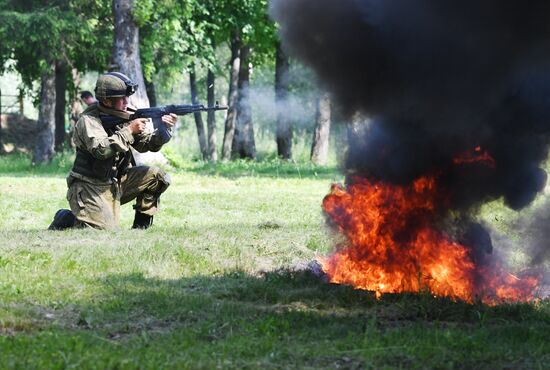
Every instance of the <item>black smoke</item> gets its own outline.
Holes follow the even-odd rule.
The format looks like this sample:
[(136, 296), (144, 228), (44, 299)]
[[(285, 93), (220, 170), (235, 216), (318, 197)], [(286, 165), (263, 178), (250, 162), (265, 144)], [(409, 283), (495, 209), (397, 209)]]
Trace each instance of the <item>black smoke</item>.
[[(351, 115), (359, 112), (373, 121), (369, 130), (350, 147), (345, 164), (348, 171), (395, 183), (407, 183), (416, 177), (444, 168), (442, 180), (452, 193), (452, 209), (467, 211), (489, 200), (503, 197), (507, 205), (515, 209), (520, 209), (531, 203), (546, 183), (546, 174), (540, 164), (547, 158), (550, 127), (550, 0), (271, 0), (271, 14), (280, 26), (280, 34), (287, 51), (313, 69), (341, 106)], [(456, 157), (473, 151), (477, 146), (494, 157), (495, 165), (479, 164), (450, 165)]]

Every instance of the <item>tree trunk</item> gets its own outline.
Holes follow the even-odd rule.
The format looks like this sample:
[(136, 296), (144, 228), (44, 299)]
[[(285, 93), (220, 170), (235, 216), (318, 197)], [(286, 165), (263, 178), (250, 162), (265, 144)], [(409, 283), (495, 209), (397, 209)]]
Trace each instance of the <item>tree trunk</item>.
[(222, 160), (226, 161), (231, 159), (231, 152), (235, 131), (237, 113), (238, 95), (238, 87), (240, 63), (240, 38), (235, 34), (231, 41), (231, 57), (230, 66), (231, 64), (228, 99), (228, 110), (224, 127), (224, 135), (222, 151)]
[(55, 152), (62, 152), (66, 136), (65, 129), (65, 120), (66, 96), (67, 70), (67, 66), (65, 62), (60, 60), (56, 62), (55, 71), (55, 88), (56, 92), (55, 115)]
[(67, 136), (67, 141), (69, 146), (74, 149), (75, 147), (73, 138), (74, 132), (74, 127), (80, 115), (83, 111), (82, 103), (80, 100), (80, 94), (81, 74), (76, 68), (72, 68), (71, 73), (73, 84), (74, 90), (71, 91), (71, 98), (70, 96), (71, 105), (69, 117), (69, 132)]
[[(207, 116), (208, 142), (208, 157), (210, 161), (215, 162), (217, 161), (217, 153), (216, 130), (216, 120), (215, 111), (208, 111)], [(209, 67), (207, 75), (207, 105), (212, 107), (215, 103), (215, 76), (212, 70)]]
[(0, 154), (4, 154), (5, 152), (2, 136), (2, 92), (0, 87)]
[[(206, 140), (205, 135), (204, 124), (202, 118), (201, 112), (195, 112), (194, 117), (196, 125), (198, 137), (202, 158), (206, 160), (208, 157), (208, 149)], [(192, 104), (199, 104), (197, 96), (198, 95), (194, 65), (189, 73), (190, 83), (191, 96)]]
[(21, 89), (19, 89), (18, 104), (19, 102), (19, 111), (21, 116), (24, 116), (24, 101), (23, 90)]
[(326, 165), (328, 158), (329, 139), (331, 119), (331, 107), (330, 98), (328, 93), (325, 93), (319, 97), (317, 104), (316, 124), (314, 132), (311, 154), (311, 160), (314, 164), (321, 165)]
[(80, 71), (75, 68), (71, 68), (71, 76), (73, 85), (73, 89), (70, 91), (71, 117), (73, 113), (79, 114), (83, 111), (82, 107), (82, 103), (80, 99), (81, 75)]
[(33, 157), (33, 164), (43, 164), (50, 161), (53, 157), (54, 153), (55, 112), (56, 99), (55, 76), (55, 63), (51, 62), (48, 69), (41, 75), (41, 94), (38, 120), (37, 124), (36, 141)]
[[(134, 4), (134, 0), (112, 0), (112, 6), (115, 24), (114, 25), (114, 40), (112, 56), (112, 62), (110, 70), (115, 71), (119, 71), (127, 76), (139, 85), (137, 90), (129, 99), (129, 104), (134, 107), (141, 108), (145, 108), (150, 106), (143, 75), (140, 57), (139, 34), (139, 30), (132, 17), (132, 11)], [(166, 158), (159, 152), (151, 152), (141, 153), (133, 151), (134, 158), (137, 164), (167, 163)], [(153, 130), (152, 122), (148, 122), (148, 129)]]
[(239, 73), (238, 90), (238, 100), (237, 119), (232, 149), (233, 155), (239, 158), (255, 159), (256, 154), (253, 125), (252, 121), (249, 91), (249, 86), (250, 70), (248, 61), (250, 50), (249, 46), (243, 46), (240, 50), (241, 61)]
[(154, 83), (151, 81), (145, 80), (146, 91), (150, 106), (154, 107), (157, 106), (156, 91)]
[(283, 159), (290, 160), (292, 157), (292, 127), (290, 122), (288, 98), (289, 88), (289, 59), (282, 49), (280, 42), (277, 44), (276, 59), (275, 82), (276, 110), (277, 110), (277, 120), (276, 137), (278, 156)]
[(126, 75), (138, 84), (138, 88), (135, 94), (130, 97), (130, 104), (139, 108), (150, 107), (143, 76), (140, 58), (139, 35), (139, 29), (133, 19), (131, 14), (134, 4), (134, 0), (113, 0), (112, 5), (115, 24), (114, 31), (114, 41), (111, 70), (116, 70)]

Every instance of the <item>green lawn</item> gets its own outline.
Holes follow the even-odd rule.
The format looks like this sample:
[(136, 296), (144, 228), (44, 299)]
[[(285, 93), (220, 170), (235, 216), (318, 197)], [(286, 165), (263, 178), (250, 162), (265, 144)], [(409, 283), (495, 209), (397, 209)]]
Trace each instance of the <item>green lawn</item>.
[(95, 368), (99, 369), (220, 368), (300, 368), (355, 369), (370, 368), (550, 369), (550, 302), (494, 307), (457, 303), (424, 295), (385, 295), (378, 302), (371, 293), (329, 284), (300, 267), (331, 249), (331, 234), (326, 230), (320, 204), (332, 181), (342, 180), (334, 168), (316, 168), (306, 164), (286, 164), (275, 161), (257, 164), (244, 162), (225, 165), (195, 165), (172, 172), (173, 184), (163, 197), (162, 208), (151, 230), (129, 231), (133, 216), (130, 204), (123, 208), (121, 231), (76, 230), (56, 232), (45, 231), (56, 209), (66, 207), (64, 174), (70, 161), (60, 160), (50, 167), (29, 169), (21, 159), (0, 159), (0, 368), (33, 369)]

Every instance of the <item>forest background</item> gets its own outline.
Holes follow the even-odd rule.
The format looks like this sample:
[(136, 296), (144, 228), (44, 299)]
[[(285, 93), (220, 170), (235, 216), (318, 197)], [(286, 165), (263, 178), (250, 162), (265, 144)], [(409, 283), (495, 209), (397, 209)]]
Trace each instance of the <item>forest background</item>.
[[(323, 165), (337, 163), (336, 148), (345, 145), (346, 129), (338, 126), (330, 139), (330, 126), (335, 117), (329, 97), (318, 85), (311, 71), (287, 56), (281, 47), (277, 34), (277, 26), (268, 16), (267, 0), (233, 1), (156, 0), (152, 1), (108, 0), (59, 0), (55, 1), (33, 0), (20, 1), (0, 0), (0, 106), (4, 115), (2, 128), (16, 125), (22, 113), (38, 120), (31, 143), (32, 163), (37, 164), (50, 162), (55, 154), (67, 149), (70, 116), (81, 109), (79, 95), (82, 90), (93, 90), (97, 75), (112, 70), (121, 71), (137, 81), (140, 87), (132, 102), (136, 107), (198, 103), (212, 105), (218, 102), (229, 107), (227, 113), (191, 115), (180, 120), (175, 140), (163, 152), (173, 164), (198, 160), (216, 161), (243, 158), (255, 160), (280, 158)], [(10, 142), (9, 134), (0, 132), (1, 152), (16, 150), (19, 145)], [(34, 108), (25, 108), (24, 102), (30, 100)], [(328, 149), (333, 140), (331, 155)]]

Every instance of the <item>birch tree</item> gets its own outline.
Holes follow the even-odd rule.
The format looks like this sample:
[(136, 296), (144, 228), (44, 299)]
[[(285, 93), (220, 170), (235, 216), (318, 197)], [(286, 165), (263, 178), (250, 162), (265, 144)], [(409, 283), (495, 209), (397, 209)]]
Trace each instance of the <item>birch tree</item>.
[(316, 123), (313, 137), (311, 153), (311, 160), (314, 164), (321, 165), (326, 165), (328, 160), (329, 139), (331, 120), (331, 101), (328, 93), (324, 93), (319, 96), (317, 103)]
[(277, 117), (276, 120), (276, 137), (278, 156), (283, 159), (288, 160), (292, 159), (292, 128), (289, 115), (289, 106), (288, 102), (289, 92), (289, 68), (290, 64), (288, 56), (286, 55), (281, 46), (280, 42), (278, 42), (276, 48), (275, 81), (275, 90)]

